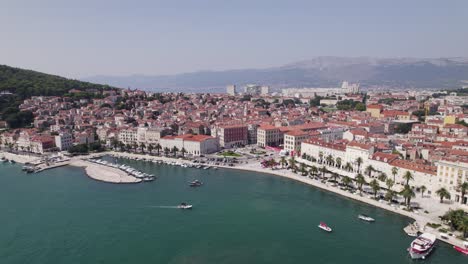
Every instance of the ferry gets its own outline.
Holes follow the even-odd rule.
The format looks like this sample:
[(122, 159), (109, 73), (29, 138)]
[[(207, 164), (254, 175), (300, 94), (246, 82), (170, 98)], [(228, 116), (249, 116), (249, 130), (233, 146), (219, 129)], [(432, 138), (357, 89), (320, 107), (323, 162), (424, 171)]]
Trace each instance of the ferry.
[(203, 184), (202, 182), (198, 180), (193, 180), (195, 181), (190, 182), (189, 186), (192, 187), (199, 187), (203, 185)]
[(357, 216), (359, 217), (358, 218), (365, 221), (369, 222), (373, 222), (376, 220), (366, 215), (362, 214), (361, 214)]
[(177, 206), (177, 208), (185, 210), (188, 209), (192, 209), (192, 205), (190, 205), (185, 203), (181, 203), (181, 204)]
[(431, 253), (434, 248), (434, 247), (436, 240), (436, 236), (432, 234), (428, 233), (423, 233), (423, 234), (419, 236), (411, 242), (410, 246), (408, 249), (410, 255), (412, 259), (424, 259)]
[(329, 226), (328, 227), (326, 223), (322, 222), (320, 222), (320, 224), (318, 226), (319, 228), (327, 232), (332, 232), (332, 230)]

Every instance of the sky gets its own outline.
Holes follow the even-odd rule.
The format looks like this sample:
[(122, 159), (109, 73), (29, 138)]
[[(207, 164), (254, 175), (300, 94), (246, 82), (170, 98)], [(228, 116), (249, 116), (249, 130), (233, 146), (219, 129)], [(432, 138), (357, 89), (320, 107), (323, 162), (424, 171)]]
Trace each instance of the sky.
[(149, 0), (40, 0), (1, 0), (0, 5), (0, 63), (74, 78), (82, 78), (97, 75), (112, 75), (116, 76), (137, 74), (158, 75), (198, 71), (274, 67), (319, 56), (426, 57), (468, 57), (468, 0), (322, 0), (287, 0), (283, 1), (267, 0), (171, 0), (167, 1)]

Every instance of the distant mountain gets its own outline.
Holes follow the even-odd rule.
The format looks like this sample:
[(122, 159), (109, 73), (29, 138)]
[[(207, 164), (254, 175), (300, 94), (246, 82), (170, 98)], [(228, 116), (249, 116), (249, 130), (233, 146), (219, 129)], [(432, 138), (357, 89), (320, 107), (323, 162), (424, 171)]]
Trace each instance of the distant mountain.
[(295, 87), (326, 87), (337, 86), (344, 80), (352, 82), (360, 82), (362, 87), (383, 86), (409, 88), (456, 88), (461, 86), (463, 80), (468, 80), (468, 58), (429, 58), (425, 59), (413, 58), (381, 58), (359, 57), (355, 58), (335, 57), (317, 57), (313, 59), (289, 64), (283, 66), (263, 69), (252, 69), (217, 71), (205, 71), (173, 75), (153, 76), (142, 75), (122, 76), (95, 76), (84, 80), (99, 83), (105, 83), (116, 86), (138, 88), (157, 91), (181, 91), (214, 92), (224, 91), (224, 87), (229, 84), (244, 85), (250, 83), (269, 85), (274, 88)]

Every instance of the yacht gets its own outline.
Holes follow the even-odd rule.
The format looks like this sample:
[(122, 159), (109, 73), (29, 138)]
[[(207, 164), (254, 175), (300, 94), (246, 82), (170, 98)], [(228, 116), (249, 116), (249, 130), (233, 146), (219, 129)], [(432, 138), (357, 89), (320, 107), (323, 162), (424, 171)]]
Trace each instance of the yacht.
[(410, 246), (408, 249), (410, 255), (412, 259), (425, 259), (426, 256), (430, 254), (434, 247), (436, 240), (436, 236), (432, 234), (428, 233), (423, 233), (411, 242)]
[(362, 214), (361, 213), (358, 217), (359, 219), (369, 222), (373, 222), (376, 220), (366, 215)]
[(181, 204), (177, 206), (177, 208), (185, 210), (188, 209), (192, 209), (192, 205), (190, 205), (188, 204), (184, 202), (182, 203)]
[(328, 227), (326, 223), (322, 222), (320, 222), (320, 224), (318, 226), (319, 228), (327, 232), (332, 232), (332, 230), (329, 226)]
[(204, 184), (202, 182), (198, 180), (193, 180), (195, 181), (190, 182), (189, 186), (192, 187), (199, 187)]
[(468, 242), (464, 242), (464, 243), (463, 247), (457, 246), (453, 246), (453, 248), (457, 251), (466, 255), (468, 255)]

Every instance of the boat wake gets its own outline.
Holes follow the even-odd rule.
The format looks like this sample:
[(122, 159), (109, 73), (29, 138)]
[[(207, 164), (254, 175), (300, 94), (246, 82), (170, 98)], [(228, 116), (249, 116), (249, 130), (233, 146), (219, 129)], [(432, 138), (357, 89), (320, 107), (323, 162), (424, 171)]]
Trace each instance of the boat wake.
[(148, 206), (146, 207), (155, 208), (159, 208), (174, 209), (178, 209), (178, 206), (161, 206), (155, 205), (153, 206)]

